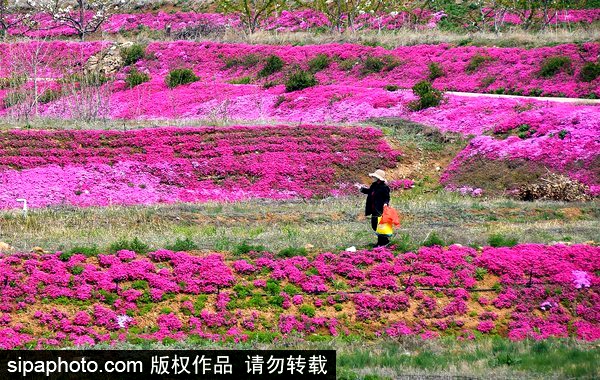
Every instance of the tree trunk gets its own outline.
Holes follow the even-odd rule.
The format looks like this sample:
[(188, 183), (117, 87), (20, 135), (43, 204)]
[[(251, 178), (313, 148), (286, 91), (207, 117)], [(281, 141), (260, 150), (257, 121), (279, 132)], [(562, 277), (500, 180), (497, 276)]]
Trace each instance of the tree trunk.
[(80, 34), (80, 38), (82, 42), (85, 41), (85, 32), (86, 28), (85, 17), (85, 1), (83, 0), (79, 0), (78, 2), (80, 7), (79, 12), (79, 18)]

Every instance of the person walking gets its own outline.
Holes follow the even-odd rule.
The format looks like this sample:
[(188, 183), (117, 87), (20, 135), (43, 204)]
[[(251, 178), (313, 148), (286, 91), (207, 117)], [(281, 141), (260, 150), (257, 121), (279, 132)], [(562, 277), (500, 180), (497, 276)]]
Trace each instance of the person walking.
[[(379, 223), (379, 218), (383, 215), (384, 207), (389, 205), (390, 199), (390, 190), (383, 170), (379, 169), (368, 175), (376, 180), (368, 188), (364, 185), (358, 184), (357, 185), (362, 193), (367, 195), (365, 210), (365, 216), (371, 216), (371, 226), (374, 231), (376, 231)], [(385, 246), (389, 244), (389, 236), (384, 234), (377, 233), (378, 239), (376, 246)]]

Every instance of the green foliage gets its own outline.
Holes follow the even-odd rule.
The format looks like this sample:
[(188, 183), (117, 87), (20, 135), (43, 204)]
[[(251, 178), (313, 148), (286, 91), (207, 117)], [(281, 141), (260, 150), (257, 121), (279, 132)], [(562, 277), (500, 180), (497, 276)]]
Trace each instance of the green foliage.
[(246, 242), (242, 242), (242, 243), (235, 246), (232, 252), (236, 255), (242, 255), (247, 254), (250, 252), (263, 252), (265, 251), (265, 247), (261, 245), (251, 245)]
[(435, 62), (430, 62), (428, 65), (428, 70), (429, 72), (428, 77), (429, 81), (433, 82), (436, 79), (443, 76), (444, 75), (444, 71), (441, 65)]
[(73, 266), (71, 269), (71, 273), (74, 275), (78, 275), (82, 273), (83, 273), (84, 269), (82, 266)]
[(310, 317), (314, 317), (315, 315), (315, 309), (313, 306), (309, 305), (301, 305), (299, 309), (300, 313), (306, 315)]
[(438, 236), (436, 232), (431, 232), (422, 244), (423, 246), (427, 247), (438, 246), (442, 246), (442, 247), (446, 245), (445, 241)]
[(313, 73), (315, 73), (325, 69), (329, 67), (330, 63), (330, 59), (328, 55), (324, 54), (319, 54), (316, 56), (308, 61), (309, 70)]
[(488, 244), (493, 247), (512, 247), (518, 244), (518, 239), (514, 237), (511, 237), (505, 236), (499, 233), (490, 236), (488, 240)]
[(395, 251), (403, 253), (411, 251), (415, 249), (415, 247), (412, 241), (410, 236), (406, 233), (405, 233), (398, 235), (397, 238), (393, 239), (391, 244), (395, 246)]
[(299, 71), (292, 74), (288, 79), (285, 84), (286, 92), (298, 91), (309, 87), (316, 86), (317, 82), (313, 74), (309, 72)]
[(488, 273), (486, 268), (477, 267), (475, 271), (475, 278), (480, 281), (484, 279), (485, 275)]
[(197, 296), (196, 300), (194, 303), (194, 310), (196, 314), (197, 315), (201, 314), (200, 313), (205, 307), (208, 297), (206, 294), (202, 294)]
[(177, 238), (175, 242), (171, 245), (167, 245), (165, 248), (169, 250), (177, 252), (180, 251), (190, 251), (198, 249), (198, 245), (192, 240), (188, 237), (184, 239)]
[(141, 72), (134, 67), (130, 69), (130, 70), (126, 77), (125, 81), (130, 89), (138, 85), (149, 81), (150, 80), (150, 76), (146, 73)]
[(580, 73), (580, 79), (585, 82), (591, 82), (595, 80), (596, 78), (600, 77), (600, 63), (588, 62), (583, 65), (583, 66)]
[(376, 57), (370, 56), (365, 59), (361, 68), (361, 74), (365, 75), (373, 73), (378, 73), (385, 69), (385, 71), (390, 71), (401, 63), (398, 60), (391, 56)]
[(265, 292), (271, 295), (278, 295), (280, 292), (280, 286), (279, 281), (272, 279), (268, 279), (266, 282), (265, 288)]
[(348, 59), (343, 59), (339, 61), (338, 62), (338, 66), (341, 70), (345, 71), (349, 71), (353, 69), (354, 67), (358, 62), (356, 59), (352, 58), (346, 58)]
[(233, 84), (250, 84), (252, 80), (253, 79), (249, 76), (243, 76), (245, 77), (236, 78), (229, 80), (228, 83)]
[(268, 89), (276, 86), (277, 84), (277, 82), (273, 81), (268, 81), (264, 83), (263, 86), (264, 89)]
[(572, 62), (570, 57), (564, 56), (553, 56), (545, 59), (542, 63), (538, 74), (542, 77), (549, 78), (554, 76), (563, 70), (568, 73), (572, 73), (572, 69), (571, 66)]
[(240, 66), (245, 68), (249, 68), (253, 67), (260, 62), (260, 56), (253, 54), (249, 54), (238, 58), (225, 58), (225, 68), (228, 69)]
[(17, 88), (26, 83), (27, 79), (25, 76), (19, 75), (11, 75), (10, 77), (2, 78), (0, 78), (0, 89), (15, 88)]
[(141, 290), (148, 289), (149, 287), (148, 282), (145, 280), (136, 280), (132, 282), (131, 287), (133, 289)]
[(241, 284), (236, 284), (233, 288), (233, 290), (236, 294), (237, 299), (238, 298), (244, 298), (252, 296), (253, 292), (249, 286), (247, 287)]
[(391, 92), (396, 91), (400, 88), (396, 85), (389, 85), (389, 84), (385, 86), (385, 90), (389, 91)]
[(306, 249), (302, 247), (298, 248), (294, 247), (288, 247), (281, 250), (278, 255), (281, 257), (307, 256), (307, 252)]
[(257, 77), (267, 77), (277, 72), (281, 71), (284, 66), (283, 60), (279, 57), (275, 55), (270, 55), (267, 59), (265, 64), (263, 68), (259, 72)]
[(412, 89), (414, 93), (419, 99), (410, 103), (410, 108), (415, 111), (437, 106), (440, 104), (443, 99), (443, 93), (433, 87), (431, 83), (427, 81), (420, 81), (414, 85)]
[(118, 295), (114, 293), (106, 291), (107, 290), (101, 289), (100, 288), (99, 293), (104, 299), (104, 302), (110, 305), (114, 304), (114, 302), (118, 299)]
[(38, 100), (40, 104), (45, 104), (58, 99), (62, 96), (62, 92), (61, 91), (48, 88), (41, 94)]
[(191, 69), (183, 68), (179, 68), (170, 71), (165, 80), (168, 87), (173, 88), (178, 86), (187, 84), (198, 81), (200, 78), (197, 77)]
[(99, 254), (99, 250), (97, 246), (95, 245), (91, 245), (93, 246), (76, 246), (70, 249), (68, 252), (71, 256), (75, 254), (82, 254), (86, 256), (87, 257), (93, 257), (98, 255)]
[(469, 62), (466, 67), (465, 71), (470, 74), (474, 73), (475, 72), (485, 63), (492, 60), (492, 58), (488, 56), (485, 56), (477, 54), (473, 56), (472, 56)]
[(567, 136), (568, 132), (566, 129), (562, 129), (558, 134), (558, 137), (562, 140)]
[(286, 293), (291, 296), (297, 295), (302, 293), (300, 288), (292, 284), (287, 284), (283, 287), (282, 291)]
[(145, 53), (145, 47), (139, 44), (135, 44), (128, 47), (124, 47), (120, 49), (120, 54), (123, 60), (124, 65), (127, 66), (131, 65), (135, 63), (144, 57)]
[(149, 246), (145, 243), (140, 240), (135, 236), (133, 240), (121, 239), (111, 244), (108, 251), (115, 253), (120, 250), (128, 250), (133, 251), (139, 254), (143, 254), (149, 252)]
[(3, 100), (4, 107), (7, 108), (14, 106), (22, 102), (26, 99), (26, 95), (25, 94), (21, 92), (14, 91), (6, 94)]

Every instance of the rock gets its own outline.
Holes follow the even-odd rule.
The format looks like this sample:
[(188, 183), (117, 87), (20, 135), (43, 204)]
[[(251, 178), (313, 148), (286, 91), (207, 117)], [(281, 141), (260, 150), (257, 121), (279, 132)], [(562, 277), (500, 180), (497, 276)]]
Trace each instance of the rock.
[(43, 254), (47, 254), (51, 252), (46, 251), (42, 248), (38, 246), (35, 247), (33, 247), (31, 251), (33, 253)]
[(4, 242), (0, 242), (0, 252), (10, 252), (14, 250), (14, 247), (13, 247), (8, 244)]
[(528, 201), (537, 200), (580, 201), (586, 201), (590, 199), (589, 192), (589, 187), (581, 183), (566, 176), (554, 173), (550, 173), (545, 176), (540, 178), (539, 182), (522, 186), (516, 192), (517, 197), (522, 200)]

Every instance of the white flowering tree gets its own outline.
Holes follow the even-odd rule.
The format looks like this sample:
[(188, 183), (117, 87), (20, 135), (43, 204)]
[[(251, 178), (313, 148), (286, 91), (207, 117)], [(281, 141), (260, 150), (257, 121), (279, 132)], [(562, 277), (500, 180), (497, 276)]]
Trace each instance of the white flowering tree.
[(27, 3), (33, 10), (50, 14), (57, 23), (69, 26), (76, 30), (81, 40), (84, 41), (87, 34), (96, 32), (102, 24), (111, 14), (119, 12), (128, 5), (129, 0), (31, 0), (27, 0)]

